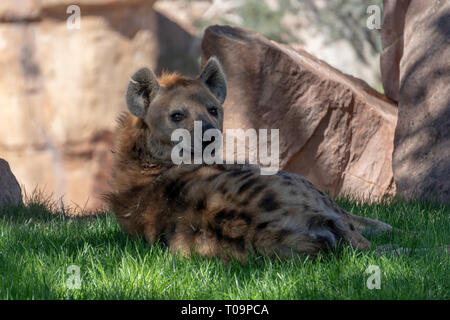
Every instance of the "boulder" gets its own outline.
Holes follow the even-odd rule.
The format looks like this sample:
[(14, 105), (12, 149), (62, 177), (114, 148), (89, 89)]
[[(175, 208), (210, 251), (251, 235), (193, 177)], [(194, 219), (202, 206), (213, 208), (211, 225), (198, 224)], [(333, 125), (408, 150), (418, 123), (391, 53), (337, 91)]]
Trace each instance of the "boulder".
[(8, 162), (0, 158), (0, 206), (7, 204), (13, 204), (15, 205), (22, 204), (22, 198), (21, 189), (18, 183), (9, 166)]
[(200, 39), (191, 33), (188, 28), (185, 28), (173, 20), (163, 12), (155, 11), (157, 20), (157, 24), (159, 47), (159, 57), (157, 66), (155, 72), (160, 75), (163, 71), (176, 72), (180, 73), (184, 75), (193, 77), (198, 75), (199, 69), (200, 43)]
[(384, 0), (383, 13), (383, 23), (381, 31), (382, 48), (382, 52), (380, 56), (380, 65), (382, 82), (386, 95), (393, 100), (399, 102), (399, 87), (400, 63), (403, 53), (403, 47), (404, 41), (403, 37), (404, 31), (404, 24), (406, 12), (411, 0)]
[(72, 1), (59, 0), (25, 1), (2, 1), (0, 8), (0, 53), (0, 154), (14, 164), (15, 173), (28, 192), (37, 186), (57, 198), (63, 198), (67, 205), (91, 209), (101, 207), (100, 195), (105, 191), (112, 136), (117, 115), (126, 108), (124, 98), (129, 76), (142, 66), (156, 68), (159, 55), (155, 12), (152, 7), (154, 1), (138, 0), (85, 0), (76, 2), (81, 8), (81, 29), (71, 29), (67, 27), (67, 18), (71, 15), (65, 12)]
[(404, 25), (403, 32), (403, 52), (399, 67), (399, 89), (398, 100), (399, 117), (395, 135), (393, 161), (394, 176), (399, 196), (407, 199), (414, 198), (434, 200), (450, 203), (450, 49), (450, 1), (411, 1), (408, 7), (400, 14), (390, 19), (405, 18), (397, 23)]
[(395, 193), (392, 169), (392, 157), (394, 132), (397, 119), (397, 110), (393, 102), (369, 87), (365, 82), (344, 74), (302, 50), (295, 51), (291, 48), (266, 39), (254, 32), (226, 26), (211, 26), (206, 30), (202, 43), (202, 60), (203, 64), (211, 56), (217, 56), (222, 63), (228, 80), (228, 93), (224, 107), (225, 113), (224, 128), (261, 129), (279, 129), (280, 147), (280, 165), (282, 169), (304, 175), (320, 189), (329, 192), (332, 197), (344, 195), (366, 200), (377, 200)]

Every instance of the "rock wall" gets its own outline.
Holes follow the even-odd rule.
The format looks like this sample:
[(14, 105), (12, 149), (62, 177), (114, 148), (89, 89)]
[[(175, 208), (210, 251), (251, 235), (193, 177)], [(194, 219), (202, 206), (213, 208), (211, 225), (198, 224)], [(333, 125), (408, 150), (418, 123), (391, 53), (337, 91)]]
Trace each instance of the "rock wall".
[(383, 42), (382, 69), (383, 79), (392, 79), (385, 82), (386, 92), (398, 101), (399, 119), (395, 134), (395, 144), (393, 158), (393, 166), (395, 182), (400, 196), (406, 199), (415, 198), (442, 201), (450, 204), (450, 1), (400, 0), (385, 0), (385, 19), (383, 31)]
[(63, 197), (67, 205), (94, 208), (101, 206), (99, 196), (105, 189), (111, 141), (116, 116), (125, 108), (124, 97), (129, 75), (142, 66), (157, 67), (158, 45), (155, 13), (152, 7), (153, 1), (105, 0), (76, 1), (81, 10), (81, 29), (71, 29), (67, 28), (67, 18), (71, 15), (65, 12), (72, 1), (60, 0), (25, 1), (1, 1), (0, 8), (0, 116), (0, 155), (8, 160), (20, 183), (30, 193), (36, 185), (58, 198)]

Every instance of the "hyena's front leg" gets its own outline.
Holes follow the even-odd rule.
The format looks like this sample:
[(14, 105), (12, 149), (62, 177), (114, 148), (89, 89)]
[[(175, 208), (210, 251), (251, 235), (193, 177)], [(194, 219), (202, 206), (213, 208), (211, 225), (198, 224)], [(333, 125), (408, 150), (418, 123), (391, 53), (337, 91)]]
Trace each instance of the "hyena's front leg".
[(392, 226), (386, 223), (376, 220), (369, 218), (363, 217), (348, 213), (350, 219), (355, 228), (361, 233), (364, 233), (373, 235), (385, 233), (390, 233), (394, 230)]
[[(368, 218), (358, 216), (348, 213), (352, 222), (357, 230), (361, 233), (363, 232), (375, 235), (377, 234), (397, 232), (395, 233), (402, 233), (406, 232), (398, 228), (394, 228), (388, 224), (380, 221)], [(411, 248), (400, 247), (399, 245), (391, 244), (387, 244), (376, 247), (376, 253), (380, 255), (393, 254), (408, 254), (414, 250)], [(450, 246), (442, 246), (437, 248), (438, 252), (450, 254)], [(427, 252), (436, 248), (416, 248), (414, 251)], [(409, 232), (409, 236), (417, 236), (418, 232)]]
[[(359, 232), (371, 235), (378, 235), (386, 233), (394, 233), (403, 234), (405, 231), (401, 229), (392, 227), (392, 226), (384, 222), (377, 220), (369, 218), (358, 216), (347, 212), (352, 223)], [(421, 232), (414, 231), (408, 231), (409, 235), (415, 236)]]

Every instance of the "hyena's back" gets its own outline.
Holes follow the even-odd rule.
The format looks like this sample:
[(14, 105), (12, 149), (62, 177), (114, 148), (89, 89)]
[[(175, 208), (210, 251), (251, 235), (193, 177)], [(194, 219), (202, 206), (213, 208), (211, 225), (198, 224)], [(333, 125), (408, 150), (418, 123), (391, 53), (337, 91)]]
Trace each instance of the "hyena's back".
[(152, 243), (159, 239), (173, 250), (188, 255), (192, 250), (206, 256), (219, 256), (225, 258), (231, 255), (244, 262), (248, 252), (255, 249), (268, 254), (276, 253), (283, 257), (295, 252), (313, 255), (319, 251), (335, 247), (339, 241), (347, 242), (358, 248), (366, 248), (370, 243), (359, 234), (358, 221), (355, 217), (341, 209), (326, 195), (319, 191), (304, 178), (298, 175), (280, 172), (276, 175), (260, 175), (259, 168), (247, 166), (227, 165), (204, 166), (198, 165), (183, 165), (166, 170), (149, 184), (144, 184), (121, 192), (111, 193), (108, 197), (111, 209), (115, 212), (119, 223), (131, 235), (142, 235)]

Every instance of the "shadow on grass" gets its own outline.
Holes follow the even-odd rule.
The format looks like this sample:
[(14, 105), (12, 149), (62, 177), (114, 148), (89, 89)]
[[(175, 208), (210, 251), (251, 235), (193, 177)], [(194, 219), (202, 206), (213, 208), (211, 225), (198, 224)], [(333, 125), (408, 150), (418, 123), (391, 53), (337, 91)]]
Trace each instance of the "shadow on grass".
[[(87, 247), (95, 249), (112, 248), (116, 251), (125, 252), (130, 249), (139, 254), (143, 255), (154, 248), (165, 250), (164, 246), (160, 244), (151, 246), (141, 238), (132, 241), (121, 229), (112, 215), (104, 212), (86, 216), (70, 216), (56, 209), (55, 204), (45, 200), (40, 200), (17, 206), (5, 206), (0, 208), (0, 220), (13, 225), (16, 231), (8, 235), (10, 245), (14, 246), (15, 250), (26, 252), (31, 250), (44, 254), (55, 254), (60, 250), (65, 250), (68, 255), (75, 255)], [(393, 243), (412, 248), (442, 246), (450, 242), (447, 228), (450, 211), (449, 206), (429, 202), (417, 201), (406, 203), (398, 199), (374, 204), (361, 203), (353, 202), (347, 199), (336, 200), (343, 208), (354, 213), (382, 220), (406, 231), (423, 231), (415, 236), (390, 234), (367, 237), (375, 246), (385, 244)], [(243, 271), (253, 269), (256, 265), (260, 268), (264, 268), (273, 263), (274, 259), (257, 255), (251, 255), (247, 264), (243, 266), (236, 261), (229, 264)], [(341, 249), (328, 256), (324, 256), (315, 260), (326, 263), (328, 259), (339, 258)], [(199, 265), (205, 260), (194, 255), (192, 261), (198, 261)], [(299, 262), (303, 261), (304, 257), (299, 256)]]
[[(391, 266), (401, 264), (407, 272), (416, 261), (421, 261), (418, 266), (436, 265), (443, 258), (434, 254), (426, 257), (419, 251), (408, 256), (392, 256), (377, 258), (372, 251), (360, 252), (347, 246), (338, 251), (315, 258), (300, 256), (282, 259), (250, 254), (248, 264), (242, 265), (235, 260), (226, 265), (218, 258), (205, 258), (195, 254), (189, 259), (171, 253), (161, 243), (151, 246), (142, 239), (131, 240), (121, 229), (112, 215), (107, 213), (82, 217), (66, 215), (62, 212), (51, 212), (44, 204), (29, 203), (24, 206), (11, 206), (0, 209), (0, 227), (6, 232), (2, 250), (5, 255), (0, 257), (1, 269), (8, 275), (15, 274), (15, 278), (9, 281), (13, 295), (54, 299), (64, 298), (75, 299), (204, 299), (216, 298), (231, 299), (235, 298), (252, 299), (256, 296), (262, 299), (345, 299), (350, 296), (358, 299), (399, 298), (396, 290), (401, 286), (408, 288), (402, 292), (402, 299), (410, 295), (414, 298), (442, 296), (441, 281), (434, 281), (424, 276), (422, 271), (411, 274), (409, 280), (400, 272), (388, 273)], [(399, 203), (371, 204), (339, 203), (344, 207), (362, 215), (383, 219), (401, 228), (427, 228), (426, 235), (410, 239), (403, 235), (386, 235), (368, 238), (376, 245), (394, 242), (416, 248), (423, 247), (423, 243), (435, 243), (434, 235), (439, 235), (441, 244), (448, 240), (448, 207), (432, 205)], [(84, 270), (86, 287), (76, 293), (64, 289), (60, 283), (65, 279), (65, 268), (72, 263), (78, 265)], [(367, 263), (379, 262), (381, 268), (388, 271), (386, 278), (382, 279), (383, 292), (365, 288), (367, 276), (364, 272)], [(133, 285), (134, 281), (150, 270), (153, 274), (149, 287), (143, 282)], [(438, 287), (438, 293), (427, 293), (424, 285)], [(255, 286), (265, 289), (260, 291), (248, 290)], [(122, 270), (132, 270), (131, 276), (127, 273), (122, 274)], [(434, 275), (431, 269), (426, 274)], [(24, 281), (34, 284), (19, 284)]]

